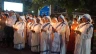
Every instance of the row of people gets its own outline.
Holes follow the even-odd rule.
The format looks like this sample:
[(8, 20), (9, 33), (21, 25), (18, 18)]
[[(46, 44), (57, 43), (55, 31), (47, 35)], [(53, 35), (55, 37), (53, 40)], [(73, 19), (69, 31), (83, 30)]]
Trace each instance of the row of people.
[[(31, 51), (34, 52), (41, 52), (39, 53), (44, 54), (49, 53), (47, 54), (52, 53), (50, 54), (54, 53), (52, 54), (57, 53), (55, 54), (62, 53), (62, 54), (66, 53), (66, 44), (69, 40), (70, 30), (68, 24), (65, 20), (63, 15), (61, 15), (58, 17), (58, 21), (57, 18), (53, 18), (51, 22), (51, 18), (48, 16), (43, 17), (45, 18), (36, 18), (28, 19), (29, 22), (27, 24), (27, 29), (28, 43), (30, 47), (31, 45)], [(15, 48), (20, 49), (24, 48), (24, 44), (25, 42), (24, 37), (23, 33), (24, 35), (24, 21), (22, 20), (18, 21), (14, 26), (15, 30), (14, 37), (14, 45), (15, 43), (14, 47), (17, 47)]]
[[(26, 19), (24, 17), (20, 16), (18, 16), (18, 20), (19, 18), (18, 22), (16, 16), (14, 13), (15, 12), (10, 11), (8, 15), (8, 17), (5, 21), (6, 25), (4, 29), (7, 39), (7, 41), (8, 45), (12, 43), (13, 42), (14, 44), (14, 48), (17, 49), (21, 49), (25, 48), (25, 43), (27, 42), (30, 47), (32, 52), (40, 52), (40, 54), (66, 54), (66, 51), (72, 49), (72, 50), (74, 53), (75, 54), (90, 54), (91, 36), (92, 38), (93, 30), (93, 25), (89, 22), (91, 22), (91, 16), (88, 14), (84, 14), (82, 17), (82, 19), (79, 24), (77, 23), (78, 24), (73, 24), (73, 26), (71, 26), (71, 35), (70, 33), (70, 29), (67, 21), (63, 15), (61, 15), (57, 18), (52, 18), (51, 20), (50, 16), (44, 16), (43, 18), (37, 17), (38, 18), (34, 17), (34, 18), (28, 16), (27, 18), (27, 22)], [(76, 23), (75, 21), (74, 23)]]
[[(28, 31), (27, 35), (29, 36), (28, 41), (30, 47), (31, 45), (31, 51), (36, 52), (40, 52), (42, 54), (66, 54), (67, 46), (66, 42), (67, 44), (69, 40), (70, 30), (67, 22), (63, 15), (61, 15), (57, 18), (59, 19), (55, 18), (54, 17), (51, 21), (51, 18), (48, 16), (47, 16), (44, 18), (35, 18), (31, 19), (31, 22), (29, 19), (28, 27)], [(76, 37), (75, 43), (75, 47), (73, 46), (75, 48), (74, 50), (74, 54), (88, 54), (92, 53), (90, 51), (91, 39), (93, 32), (93, 27), (91, 23), (90, 23), (91, 21), (91, 19), (90, 15), (86, 14), (82, 17), (82, 23), (80, 23), (77, 27), (75, 24), (76, 28), (72, 31), (73, 33), (74, 31), (75, 35), (72, 35)]]

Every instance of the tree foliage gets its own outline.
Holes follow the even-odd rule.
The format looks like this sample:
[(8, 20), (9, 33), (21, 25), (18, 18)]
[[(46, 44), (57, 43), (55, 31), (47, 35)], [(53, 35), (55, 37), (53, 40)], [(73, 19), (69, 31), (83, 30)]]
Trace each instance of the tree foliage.
[(96, 7), (96, 0), (32, 0), (32, 3), (30, 5), (27, 1), (25, 5), (28, 5), (28, 8), (31, 9), (35, 10), (37, 13), (38, 11), (36, 10), (41, 9), (44, 5), (52, 5), (56, 6), (56, 5), (62, 8), (66, 8), (68, 13), (70, 14), (74, 11), (76, 10), (74, 9), (78, 9), (80, 11), (85, 9), (89, 10), (89, 13), (94, 14), (95, 14), (96, 10), (95, 11)]

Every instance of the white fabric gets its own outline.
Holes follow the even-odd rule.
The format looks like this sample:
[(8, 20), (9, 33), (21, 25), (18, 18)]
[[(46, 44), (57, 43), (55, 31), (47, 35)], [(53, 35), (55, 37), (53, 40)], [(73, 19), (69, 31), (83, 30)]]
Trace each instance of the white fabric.
[(58, 22), (57, 18), (54, 18), (56, 22), (50, 22), (52, 26), (56, 29), (56, 27), (58, 23)]
[[(79, 26), (77, 30), (81, 32), (81, 35), (78, 34), (76, 34), (76, 41), (75, 41), (75, 51), (74, 51), (74, 54), (91, 54), (91, 38), (92, 38), (92, 34), (93, 34), (93, 27), (92, 27), (89, 29), (90, 25), (92, 25), (92, 24), (86, 24), (86, 25), (84, 25), (85, 23), (81, 23)], [(84, 26), (82, 26), (83, 24)], [(81, 26), (82, 26), (82, 27)]]
[[(62, 42), (60, 54), (66, 54), (66, 41), (69, 41), (70, 30), (67, 26), (67, 25), (63, 23), (62, 24), (60, 23), (62, 22), (58, 22), (58, 25), (57, 23), (58, 28), (56, 28), (56, 30), (62, 37), (61, 36), (62, 40), (61, 38), (62, 41), (61, 44)], [(58, 26), (60, 24), (62, 25)]]
[(43, 20), (42, 22), (41, 18), (39, 18), (40, 22), (40, 24), (44, 25), (43, 24)]
[(49, 20), (49, 22), (51, 22), (51, 20), (50, 16), (47, 16), (44, 18)]
[(28, 34), (31, 30), (31, 26), (34, 24), (32, 22), (28, 22), (27, 25), (27, 32)]
[(59, 18), (62, 18), (64, 20), (65, 17), (62, 15), (60, 15)]
[[(40, 54), (46, 54), (46, 53), (49, 54), (49, 51), (50, 50), (49, 47), (50, 47), (50, 36), (52, 32), (52, 26), (50, 25), (50, 23), (46, 23), (42, 27), (43, 30), (45, 30), (45, 31), (42, 31), (42, 33), (41, 33), (41, 38), (40, 38), (40, 51), (42, 52)], [(46, 25), (46, 26), (45, 25)], [(45, 26), (45, 27), (44, 26)], [(46, 31), (46, 32), (45, 31)], [(44, 52), (45, 51), (45, 52)]]
[(25, 20), (25, 16), (20, 16), (20, 17), (24, 22)]
[(92, 21), (91, 16), (88, 14), (84, 14), (83, 17), (85, 17), (85, 18), (90, 20), (91, 23)]
[[(61, 42), (60, 39), (61, 41), (60, 37), (60, 33), (56, 32), (54, 33), (53, 33), (51, 41), (51, 48), (50, 46), (51, 50), (51, 54), (57, 54), (60, 53), (60, 44)], [(51, 22), (51, 24), (55, 30), (58, 28), (55, 28), (59, 25), (58, 24), (57, 18), (54, 18), (53, 21), (55, 19), (56, 22)], [(54, 52), (55, 53), (53, 53), (53, 52)]]
[(51, 50), (51, 52), (56, 52), (54, 53), (50, 53), (52, 54), (56, 54), (60, 53), (60, 46), (61, 42), (60, 39), (61, 41), (60, 34), (56, 32), (55, 32), (53, 36), (54, 36), (52, 43), (51, 47), (52, 45)]
[[(32, 39), (31, 39), (31, 51), (33, 51), (33, 52), (39, 52), (39, 44), (40, 44), (40, 32), (41, 32), (41, 24), (38, 24), (37, 23), (32, 26), (31, 30), (35, 31), (35, 33), (32, 33)], [(37, 24), (37, 25), (36, 24)]]
[(6, 25), (11, 27), (15, 24), (16, 20), (17, 20), (16, 15), (13, 15), (11, 16), (7, 19), (5, 23), (6, 23)]
[(30, 21), (27, 25), (27, 31), (28, 41), (28, 45), (31, 46), (31, 35), (32, 37), (31, 26), (33, 25)]
[[(22, 48), (24, 48), (25, 41), (24, 38), (24, 22), (18, 22), (14, 25), (14, 29), (15, 28), (18, 30), (14, 32), (14, 47), (18, 49), (18, 48), (19, 46), (19, 49), (20, 49), (20, 46), (17, 45), (24, 45), (21, 47)], [(16, 46), (17, 46), (18, 46), (17, 48)]]

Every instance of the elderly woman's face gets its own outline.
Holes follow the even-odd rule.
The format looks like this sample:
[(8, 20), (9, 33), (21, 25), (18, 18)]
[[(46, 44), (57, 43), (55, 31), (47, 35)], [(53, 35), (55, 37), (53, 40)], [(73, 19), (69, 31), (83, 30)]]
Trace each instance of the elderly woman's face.
[(23, 21), (20, 17), (19, 20), (19, 21)]
[(63, 22), (63, 18), (62, 20), (59, 16), (58, 18), (58, 22)]
[(45, 22), (49, 22), (49, 19), (45, 18)]
[(9, 15), (12, 16), (14, 14), (11, 10), (11, 12), (9, 12)]
[(57, 22), (55, 18), (53, 18), (52, 21), (54, 23), (56, 23)]
[(35, 21), (33, 20), (30, 21), (33, 23), (35, 23)]
[(82, 20), (82, 22), (87, 22), (88, 20), (87, 19), (83, 17)]
[(44, 24), (45, 23), (45, 19), (41, 18), (41, 20)]

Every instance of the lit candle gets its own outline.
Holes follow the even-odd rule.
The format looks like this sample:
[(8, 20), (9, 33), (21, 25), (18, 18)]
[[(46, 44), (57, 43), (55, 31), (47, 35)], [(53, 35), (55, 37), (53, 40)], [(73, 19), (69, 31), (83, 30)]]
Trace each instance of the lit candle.
[(1, 18), (0, 20), (1, 22)]
[(13, 24), (13, 29), (15, 27)]

